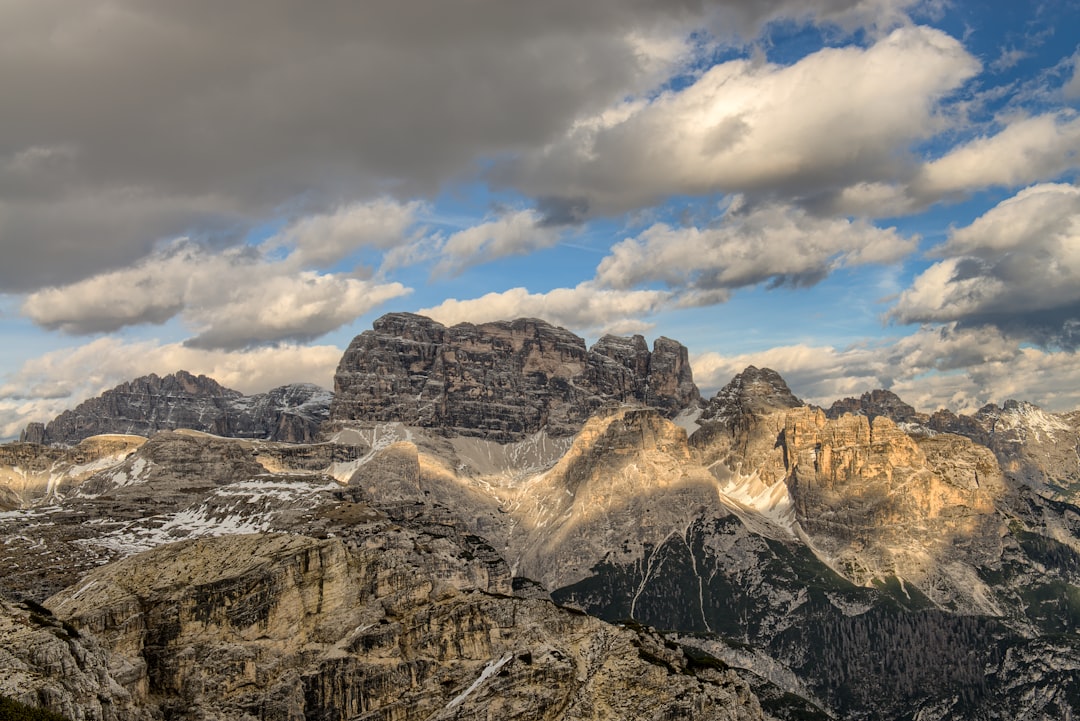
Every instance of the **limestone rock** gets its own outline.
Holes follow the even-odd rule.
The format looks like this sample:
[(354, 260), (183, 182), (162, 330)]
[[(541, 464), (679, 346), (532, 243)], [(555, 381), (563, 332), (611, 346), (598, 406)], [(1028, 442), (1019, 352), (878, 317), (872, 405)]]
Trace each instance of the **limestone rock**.
[(605, 405), (625, 403), (653, 405), (672, 416), (698, 401), (685, 348), (672, 340), (658, 339), (651, 354), (640, 337), (629, 339), (604, 338), (589, 351), (580, 337), (535, 318), (479, 325), (461, 324), (449, 328), (422, 316), (397, 313), (383, 316), (350, 344), (337, 369), (331, 419), (338, 426), (356, 422), (400, 422), (406, 425), (444, 429), (447, 433), (483, 437), (503, 442), (518, 441), (542, 429), (558, 437), (575, 433), (593, 413)]
[(138, 658), (133, 662), (112, 655), (91, 635), (81, 633), (69, 623), (65, 623), (37, 604), (18, 604), (0, 596), (0, 693), (28, 705), (43, 707), (77, 721), (133, 721), (153, 718), (148, 710), (137, 708), (133, 694), (142, 664)]
[(645, 548), (658, 545), (675, 529), (683, 528), (704, 509), (718, 506), (716, 483), (706, 470), (692, 464), (685, 431), (652, 409), (622, 409), (612, 415), (591, 419), (576, 437), (572, 446), (552, 469), (532, 480), (507, 502), (508, 514), (515, 520), (514, 533), (509, 540), (507, 554), (524, 575), (542, 582), (549, 590), (572, 584), (587, 576), (592, 567), (608, 556), (641, 558)]
[(514, 718), (542, 720), (684, 718), (735, 720), (764, 719), (753, 693), (735, 674), (719, 665), (699, 665), (651, 632), (618, 628), (539, 600), (511, 598), (486, 585), (484, 579), (455, 572), (470, 565), (451, 544), (428, 546), (406, 531), (325, 539), (278, 535), (242, 536), (180, 543), (102, 568), (47, 602), (58, 616), (84, 633), (97, 636), (114, 655), (143, 670), (136, 684), (142, 706), (175, 719), (392, 718), (404, 720)]
[(24, 430), (20, 433), (19, 442), (41, 445), (45, 444), (46, 433), (44, 424), (39, 422), (33, 422), (28, 424)]
[(12, 508), (21, 508), (56, 500), (74, 489), (101, 469), (118, 464), (131, 455), (145, 442), (146, 438), (123, 435), (102, 435), (88, 438), (69, 448), (58, 448), (29, 443), (16, 443), (0, 445), (0, 490)]
[(1080, 501), (1080, 416), (1048, 413), (1032, 403), (1009, 400), (1000, 407), (991, 404), (983, 407), (972, 416), (957, 415), (945, 410), (934, 413), (928, 425), (934, 430), (962, 435), (990, 448), (997, 457), (1002, 469), (1015, 483), (1030, 486), (1046, 496), (1075, 503)]
[[(788, 412), (782, 439), (789, 472), (788, 483), (799, 523), (816, 545), (847, 577), (861, 584), (898, 576), (925, 586), (940, 603), (965, 603), (984, 612), (995, 610), (990, 606), (979, 608), (980, 588), (971, 589), (967, 579), (935, 577), (933, 584), (926, 582), (949, 562), (962, 560), (974, 568), (1000, 555), (1000, 520), (995, 516), (996, 500), (1003, 496), (1007, 487), (995, 460), (988, 451), (958, 436), (940, 436), (917, 442), (886, 417), (846, 416), (829, 420), (821, 410), (805, 408)], [(957, 556), (955, 545), (962, 538), (967, 552)]]
[(312, 384), (293, 384), (250, 397), (223, 387), (211, 378), (179, 372), (162, 377), (152, 374), (120, 385), (63, 413), (48, 423), (42, 431), (31, 423), (22, 435), (50, 444), (72, 445), (90, 436), (112, 433), (149, 436), (160, 430), (191, 429), (232, 437), (262, 438), (295, 442), (313, 440), (328, 413), (330, 397), (328, 392)]
[(847, 398), (834, 402), (826, 412), (827, 417), (831, 419), (837, 419), (846, 413), (854, 415), (865, 415), (870, 421), (879, 416), (885, 416), (897, 424), (926, 424), (930, 418), (926, 414), (920, 413), (892, 392), (887, 390), (878, 389), (867, 392), (858, 398)]

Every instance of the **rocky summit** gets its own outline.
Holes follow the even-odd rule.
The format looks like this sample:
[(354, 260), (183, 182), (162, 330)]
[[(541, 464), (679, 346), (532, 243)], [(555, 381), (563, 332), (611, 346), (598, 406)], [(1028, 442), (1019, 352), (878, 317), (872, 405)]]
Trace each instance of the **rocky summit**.
[[(881, 388), (819, 409), (802, 402), (774, 369), (748, 367), (710, 399), (700, 400), (681, 345), (661, 337), (650, 350), (642, 337), (603, 337), (590, 349), (573, 334), (536, 320), (449, 327), (410, 314), (391, 314), (355, 340), (339, 365), (332, 408), (314, 440), (297, 442), (192, 430), (94, 436), (66, 447), (23, 441), (0, 449), (0, 694), (84, 720), (516, 719), (993, 720), (1055, 721), (1080, 717), (1080, 507), (1077, 495), (1080, 414), (1054, 414), (1017, 400), (966, 415), (943, 409), (922, 413)], [(206, 398), (236, 398), (205, 379)]]
[(179, 371), (162, 377), (152, 374), (122, 384), (65, 412), (46, 424), (32, 423), (24, 430), (20, 441), (41, 444), (73, 445), (89, 437), (102, 434), (126, 434), (148, 436), (161, 430), (192, 429), (224, 436), (303, 442), (314, 440), (328, 413), (330, 393), (312, 384), (293, 384), (251, 396), (223, 387), (211, 378)]
[(671, 417), (699, 402), (700, 396), (693, 380), (686, 347), (663, 337), (656, 341), (651, 352), (641, 336), (630, 338), (603, 337), (589, 350), (578, 336), (540, 320), (528, 319), (479, 325), (461, 324), (449, 328), (422, 316), (400, 313), (381, 317), (371, 329), (353, 340), (340, 362), (335, 377), (335, 393), (329, 416), (334, 424), (396, 422), (507, 442), (519, 440), (542, 429), (555, 436), (575, 434), (590, 416), (605, 406), (633, 403), (655, 406)]

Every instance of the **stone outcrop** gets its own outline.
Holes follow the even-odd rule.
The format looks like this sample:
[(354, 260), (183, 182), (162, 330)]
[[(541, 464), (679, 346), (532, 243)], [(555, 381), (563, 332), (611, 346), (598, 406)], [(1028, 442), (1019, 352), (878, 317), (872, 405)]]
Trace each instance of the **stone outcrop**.
[(47, 609), (37, 604), (16, 603), (0, 595), (0, 694), (30, 706), (46, 708), (75, 721), (149, 721), (152, 717), (148, 710), (139, 708), (127, 686), (135, 680), (139, 672), (136, 666), (109, 652), (91, 635), (81, 633), (72, 625), (57, 618)]
[(1080, 418), (1075, 414), (1051, 414), (1030, 403), (1008, 399), (1001, 407), (991, 404), (984, 406), (971, 416), (953, 413), (947, 410), (938, 411), (929, 419), (928, 426), (935, 431), (953, 433), (967, 437), (993, 451), (1005, 473), (1018, 484), (1026, 485), (1047, 496), (1075, 503), (1080, 501)]
[(310, 384), (292, 384), (251, 396), (223, 387), (211, 378), (179, 372), (162, 377), (152, 374), (122, 384), (61, 414), (40, 429), (40, 424), (30, 424), (21, 435), (40, 443), (73, 445), (88, 437), (101, 434), (130, 434), (148, 437), (161, 430), (191, 429), (223, 436), (301, 442), (313, 441), (329, 413), (330, 392)]
[(701, 463), (710, 467), (719, 479), (724, 480), (734, 474), (750, 474), (755, 468), (766, 485), (774, 484), (783, 478), (786, 472), (778, 451), (777, 437), (783, 428), (783, 414), (788, 410), (802, 407), (804, 403), (791, 392), (783, 378), (772, 369), (750, 366), (736, 376), (709, 401), (697, 422), (699, 427), (688, 439)]
[(845, 414), (858, 415), (863, 415), (872, 420), (879, 416), (884, 416), (898, 424), (927, 424), (929, 416), (919, 412), (913, 407), (906, 403), (894, 393), (888, 390), (876, 389), (863, 394), (858, 398), (851, 397), (836, 401), (826, 412), (826, 416), (831, 419), (836, 419)]
[[(846, 415), (829, 420), (821, 410), (804, 408), (787, 412), (782, 439), (788, 474), (787, 480), (799, 523), (816, 545), (844, 575), (860, 584), (898, 576), (925, 586), (938, 602), (974, 604), (977, 611), (992, 612), (993, 607), (977, 608), (979, 590), (968, 587), (968, 579), (934, 577), (934, 584), (926, 581), (951, 561), (961, 560), (973, 567), (990, 562), (1000, 554), (1001, 523), (995, 514), (995, 501), (1006, 493), (1005, 481), (991, 452), (959, 436), (943, 435), (916, 441), (885, 416), (874, 417)], [(961, 538), (966, 552), (958, 554), (954, 544)]]
[(541, 720), (687, 718), (733, 721), (765, 718), (746, 682), (717, 662), (701, 663), (651, 632), (616, 627), (543, 601), (510, 597), (507, 581), (479, 575), (460, 547), (401, 531), (321, 539), (280, 535), (239, 536), (178, 543), (99, 569), (45, 604), (78, 633), (99, 638), (117, 664), (130, 667), (125, 688), (143, 707), (173, 719), (395, 718), (400, 720), (507, 718)]
[(444, 429), (447, 433), (489, 438), (503, 442), (519, 440), (542, 429), (556, 436), (573, 434), (601, 407), (626, 403), (654, 406), (671, 416), (699, 401), (685, 347), (664, 337), (656, 341), (651, 353), (640, 336), (628, 339), (604, 337), (589, 351), (580, 337), (537, 319), (447, 327), (420, 315), (397, 313), (384, 316), (351, 342), (337, 369), (331, 421), (337, 424), (398, 421), (406, 425)]
[(45, 425), (40, 422), (30, 422), (23, 430), (20, 434), (19, 443), (27, 443), (40, 445), (44, 445), (46, 437)]
[(120, 435), (104, 435), (88, 438), (69, 448), (50, 447), (31, 443), (16, 443), (0, 445), (0, 504), (5, 497), (10, 508), (19, 508), (56, 500), (71, 491), (104, 467), (119, 463), (137, 450), (147, 440), (143, 437)]
[(683, 528), (704, 509), (718, 506), (716, 485), (709, 473), (692, 462), (684, 430), (651, 409), (622, 409), (610, 415), (591, 419), (576, 437), (572, 446), (554, 467), (519, 490), (516, 496), (507, 495), (508, 513), (516, 522), (506, 551), (521, 573), (553, 589), (581, 581), (595, 564), (608, 557), (640, 559), (647, 549), (658, 545), (675, 529)]

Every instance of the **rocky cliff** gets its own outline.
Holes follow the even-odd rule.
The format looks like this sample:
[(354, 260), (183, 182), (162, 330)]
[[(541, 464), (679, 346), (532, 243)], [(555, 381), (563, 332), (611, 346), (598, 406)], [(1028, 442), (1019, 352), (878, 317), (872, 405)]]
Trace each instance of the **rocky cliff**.
[(111, 467), (134, 453), (147, 439), (138, 436), (122, 435), (102, 435), (83, 440), (72, 447), (64, 448), (44, 446), (32, 443), (16, 443), (0, 445), (0, 510), (9, 510), (58, 500), (102, 468)]
[(152, 374), (124, 383), (63, 413), (45, 425), (30, 424), (22, 435), (23, 440), (46, 444), (73, 445), (86, 438), (101, 434), (127, 434), (149, 436), (158, 431), (185, 428), (232, 437), (257, 438), (297, 442), (313, 440), (328, 414), (330, 396), (328, 392), (312, 384), (297, 384), (280, 387), (265, 393), (248, 396), (222, 386), (210, 378), (180, 371), (163, 377)]
[(616, 627), (543, 601), (511, 597), (508, 576), (478, 576), (463, 547), (406, 531), (369, 533), (355, 529), (343, 536), (323, 539), (291, 535), (238, 536), (178, 543), (100, 569), (46, 603), (73, 632), (98, 639), (109, 652), (111, 665), (128, 667), (122, 689), (103, 688), (102, 696), (137, 699), (142, 710), (176, 719), (477, 719), (501, 717), (541, 720), (675, 718), (739, 720), (764, 719), (760, 707), (746, 683), (718, 662), (703, 663), (649, 632)]
[(651, 353), (640, 336), (628, 339), (606, 336), (588, 350), (580, 337), (535, 318), (479, 325), (461, 324), (449, 328), (422, 316), (397, 313), (384, 316), (351, 343), (338, 366), (330, 415), (334, 423), (397, 421), (409, 425), (507, 442), (518, 440), (543, 428), (556, 437), (575, 433), (593, 413), (605, 406), (630, 403), (654, 406), (671, 416), (699, 402), (685, 347), (671, 340), (658, 338)]

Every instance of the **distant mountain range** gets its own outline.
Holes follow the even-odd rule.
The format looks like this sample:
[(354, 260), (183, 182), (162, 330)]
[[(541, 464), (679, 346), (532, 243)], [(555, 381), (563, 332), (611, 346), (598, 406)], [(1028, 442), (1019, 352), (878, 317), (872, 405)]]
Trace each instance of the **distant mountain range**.
[(0, 677), (0, 693), (81, 719), (207, 718), (850, 719), (1066, 719), (1080, 714), (1080, 414), (1051, 414), (1023, 401), (985, 407), (973, 415), (921, 414), (889, 391), (877, 390), (821, 408), (805, 405), (773, 370), (749, 367), (709, 400), (700, 397), (681, 343), (606, 336), (590, 348), (570, 332), (533, 319), (448, 328), (421, 316), (391, 313), (355, 339), (339, 363), (334, 392), (298, 385), (248, 397), (187, 373), (136, 379), (26, 432), (0, 450), (0, 616), (0, 660), (18, 672)]

